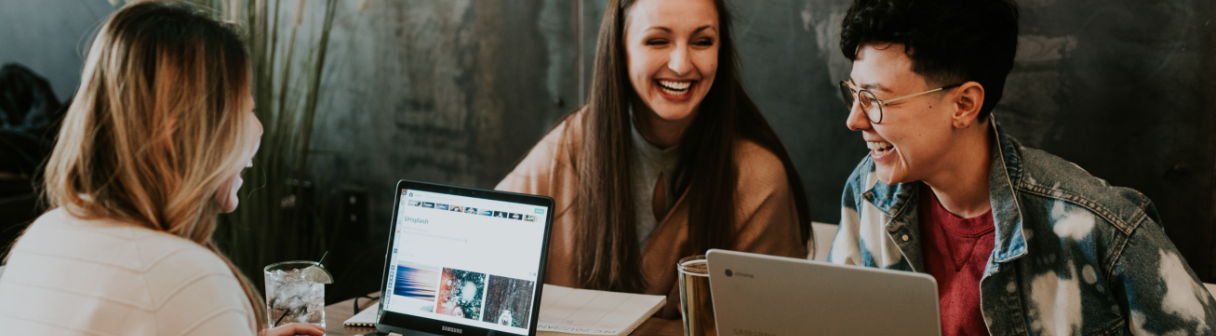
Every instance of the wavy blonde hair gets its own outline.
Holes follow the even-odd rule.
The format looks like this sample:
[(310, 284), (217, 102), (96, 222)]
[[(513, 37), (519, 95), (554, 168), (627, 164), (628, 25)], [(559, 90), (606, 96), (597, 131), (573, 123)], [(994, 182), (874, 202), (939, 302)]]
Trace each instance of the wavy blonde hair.
[(239, 173), (255, 149), (245, 135), (254, 125), (245, 114), (249, 95), (249, 56), (237, 34), (193, 5), (177, 1), (147, 1), (128, 5), (112, 15), (101, 27), (86, 60), (79, 88), (66, 115), (53, 152), (45, 170), (44, 193), (51, 208), (63, 208), (79, 218), (110, 219), (136, 224), (188, 239), (211, 250), (226, 263), (237, 278), (254, 312), (249, 325), (256, 333), (267, 325), (266, 308), (256, 288), (218, 249), (212, 237), (221, 208), (216, 195), (230, 178)]

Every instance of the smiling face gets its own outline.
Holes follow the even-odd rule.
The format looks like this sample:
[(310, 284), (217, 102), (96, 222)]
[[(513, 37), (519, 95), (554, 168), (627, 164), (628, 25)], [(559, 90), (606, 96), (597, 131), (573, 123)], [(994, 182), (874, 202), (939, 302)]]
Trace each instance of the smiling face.
[[(946, 104), (949, 91), (928, 94), (903, 100), (884, 106), (881, 124), (872, 124), (857, 103), (853, 104), (846, 124), (851, 130), (860, 131), (870, 150), (870, 157), (875, 161), (877, 177), (883, 182), (889, 184), (904, 183), (925, 180), (932, 172), (947, 171), (942, 169), (944, 155), (950, 151), (954, 106)], [(938, 88), (927, 83), (924, 77), (912, 71), (912, 61), (905, 52), (904, 46), (897, 44), (868, 44), (860, 46), (850, 77), (853, 84), (859, 88), (871, 90), (878, 99), (890, 99)]]
[(718, 13), (712, 0), (639, 0), (628, 11), (625, 32), (625, 39), (629, 79), (639, 99), (660, 118), (669, 121), (689, 121), (713, 84), (718, 65), (719, 29)]
[[(248, 132), (244, 135), (248, 144), (254, 147), (250, 152), (249, 156), (240, 161), (246, 163), (251, 166), (254, 153), (260, 145), (260, 137), (263, 132), (263, 127), (254, 112), (254, 103), (252, 95), (249, 95), (246, 100), (241, 111), (242, 115), (249, 120), (245, 121), (252, 124), (255, 127), (249, 127)], [(242, 178), (239, 173), (232, 175), (221, 187), (216, 194), (216, 201), (220, 204), (222, 211), (226, 213), (234, 211), (239, 203), (237, 192), (244, 182)]]

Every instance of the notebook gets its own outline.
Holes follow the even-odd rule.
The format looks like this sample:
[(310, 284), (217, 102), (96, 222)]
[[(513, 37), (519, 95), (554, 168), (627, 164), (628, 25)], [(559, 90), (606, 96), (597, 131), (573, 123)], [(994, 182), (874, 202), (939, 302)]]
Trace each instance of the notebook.
[(378, 303), (361, 311), (343, 323), (347, 327), (361, 327), (374, 328), (376, 325), (376, 319), (379, 307)]
[(666, 304), (666, 297), (662, 295), (647, 295), (580, 289), (544, 284), (537, 332), (537, 336), (553, 336), (573, 334), (596, 335), (628, 335)]
[[(602, 335), (628, 335), (666, 304), (666, 296), (633, 294), (568, 288), (560, 286), (544, 284), (537, 336), (555, 336), (573, 334)], [(375, 305), (361, 311), (343, 323), (345, 327), (375, 327), (379, 305)]]

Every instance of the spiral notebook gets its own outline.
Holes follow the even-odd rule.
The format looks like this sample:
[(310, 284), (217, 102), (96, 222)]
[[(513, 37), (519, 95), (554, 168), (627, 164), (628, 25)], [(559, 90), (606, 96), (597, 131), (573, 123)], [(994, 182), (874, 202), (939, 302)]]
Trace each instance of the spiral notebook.
[(376, 304), (361, 311), (360, 312), (344, 322), (343, 325), (347, 327), (363, 327), (372, 328), (376, 327), (376, 320), (380, 304)]

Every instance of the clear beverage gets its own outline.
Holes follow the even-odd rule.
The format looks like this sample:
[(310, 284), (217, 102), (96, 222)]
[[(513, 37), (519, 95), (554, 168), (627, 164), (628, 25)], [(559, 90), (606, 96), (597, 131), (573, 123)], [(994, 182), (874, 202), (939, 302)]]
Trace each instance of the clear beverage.
[(681, 259), (677, 264), (680, 300), (680, 305), (684, 328), (684, 336), (712, 336), (717, 335), (713, 306), (711, 296), (707, 261), (704, 255), (695, 255)]
[(325, 328), (324, 305), (324, 284), (306, 280), (302, 271), (311, 266), (320, 266), (320, 264), (310, 261), (290, 261), (270, 265), (265, 268), (265, 287), (268, 311), (268, 324), (272, 327), (294, 322), (315, 324)]

